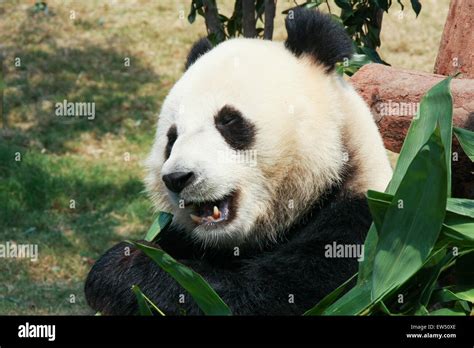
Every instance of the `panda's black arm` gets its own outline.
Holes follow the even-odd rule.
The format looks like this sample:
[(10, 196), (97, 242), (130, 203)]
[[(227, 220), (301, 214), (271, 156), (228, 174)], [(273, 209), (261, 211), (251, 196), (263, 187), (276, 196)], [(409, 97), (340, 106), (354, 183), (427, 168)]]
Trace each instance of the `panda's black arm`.
[[(116, 245), (109, 250), (95, 263), (88, 276), (85, 286), (85, 294), (89, 305), (95, 310), (107, 315), (125, 315), (136, 314), (138, 309), (135, 296), (131, 290), (131, 285), (138, 285), (143, 293), (162, 309), (167, 314), (202, 314), (188, 293), (150, 258), (129, 243), (123, 242)], [(227, 284), (227, 280), (234, 278), (222, 270), (218, 270), (207, 265), (204, 261), (190, 260), (178, 260), (183, 264), (195, 270), (208, 280), (209, 276), (214, 277), (221, 277)], [(159, 248), (161, 246), (140, 241), (142, 243)], [(180, 303), (183, 299), (184, 294), (184, 303)], [(211, 282), (211, 286), (216, 285)]]
[[(204, 261), (192, 260), (179, 260), (184, 264), (203, 276), (230, 307), (233, 313), (246, 315), (257, 314), (300, 314), (313, 305), (325, 294), (329, 292), (350, 275), (352, 267), (347, 260), (330, 261), (327, 259), (306, 255), (301, 252), (289, 252), (282, 250), (258, 257), (248, 262), (238, 271), (219, 268)], [(85, 289), (87, 301), (92, 308), (105, 314), (120, 315), (133, 314), (137, 312), (137, 303), (130, 286), (136, 284), (156, 304), (167, 314), (183, 314), (193, 315), (202, 313), (188, 293), (173, 279), (148, 257), (140, 251), (126, 243), (119, 243), (99, 259), (88, 276)], [(131, 256), (124, 256), (125, 247), (131, 248)], [(331, 273), (334, 268), (342, 272), (336, 275)]]
[[(334, 242), (341, 244), (350, 244), (361, 243), (369, 222), (356, 207), (354, 212), (319, 217), (315, 223), (310, 223), (299, 231), (298, 235), (274, 250), (242, 261), (240, 267), (231, 270), (211, 264), (203, 260), (189, 259), (178, 260), (203, 276), (230, 307), (233, 313), (246, 315), (257, 314), (300, 314), (315, 304), (324, 296), (357, 271), (357, 260), (348, 258), (325, 258), (325, 246)], [(92, 308), (105, 314), (133, 314), (137, 312), (136, 298), (130, 289), (135, 283), (155, 303), (167, 314), (183, 314), (193, 315), (202, 313), (188, 293), (173, 279), (148, 257), (140, 251), (125, 243), (120, 243), (111, 249), (96, 262), (88, 277), (85, 288), (87, 301)], [(126, 256), (124, 251), (126, 247), (130, 247), (130, 255)]]

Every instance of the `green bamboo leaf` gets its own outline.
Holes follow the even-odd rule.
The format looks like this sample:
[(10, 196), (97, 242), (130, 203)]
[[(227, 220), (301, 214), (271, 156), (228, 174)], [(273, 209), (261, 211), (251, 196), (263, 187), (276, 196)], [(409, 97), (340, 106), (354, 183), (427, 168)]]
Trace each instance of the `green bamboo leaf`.
[(145, 236), (145, 241), (151, 242), (155, 240), (158, 235), (172, 220), (173, 215), (165, 212), (159, 212), (157, 217)]
[(443, 309), (436, 310), (432, 312), (429, 313), (430, 316), (466, 316), (466, 314), (462, 309), (458, 308), (441, 308)]
[(371, 307), (376, 306), (378, 301), (372, 301), (371, 296), (371, 291), (370, 284), (365, 283), (367, 284), (357, 285), (326, 309), (322, 314), (325, 315), (353, 315), (368, 314), (364, 312), (370, 311)]
[(454, 133), (465, 153), (467, 154), (471, 161), (474, 161), (474, 132), (472, 132), (468, 130), (456, 127), (454, 127)]
[(455, 213), (459, 215), (468, 216), (472, 218), (474, 218), (474, 200), (467, 199), (453, 198), (448, 198), (447, 206), (447, 210), (451, 212)]
[(463, 289), (459, 288), (460, 289), (454, 289), (453, 293), (458, 299), (474, 303), (474, 287), (472, 288), (467, 288)]
[[(446, 211), (468, 217), (474, 218), (474, 200), (467, 199), (453, 198), (451, 197), (447, 199)], [(393, 201), (393, 195), (387, 193), (370, 190), (368, 190), (367, 195), (368, 203), (369, 205), (373, 203), (376, 204), (378, 203), (377, 207), (381, 210), (381, 205), (385, 207), (385, 212), (388, 205)], [(382, 212), (377, 212), (380, 214)]]
[(420, 306), (414, 314), (414, 315), (418, 315), (423, 316), (429, 315), (429, 311), (424, 306)]
[[(328, 307), (322, 314), (325, 315), (369, 315), (380, 308), (379, 302), (384, 300), (384, 303), (404, 291), (403, 289), (415, 285), (413, 284), (419, 282), (423, 283), (429, 279), (434, 268), (444, 257), (445, 250), (437, 250), (432, 252), (419, 271), (412, 277), (403, 283), (397, 288), (385, 293), (378, 298), (372, 300), (371, 293), (371, 283), (367, 281), (357, 285)], [(417, 301), (421, 294), (418, 286), (413, 301)], [(423, 311), (419, 306), (417, 311)], [(465, 252), (460, 252), (460, 255), (464, 255)], [(426, 316), (428, 311), (422, 313)]]
[[(422, 277), (420, 283), (425, 284), (424, 289), (416, 291), (421, 294), (419, 301), (425, 305), (426, 305), (430, 297), (432, 290), (429, 286), (434, 285), (439, 275), (441, 269), (445, 263), (441, 264), (440, 263), (443, 259), (443, 255), (446, 254), (445, 250), (446, 244), (439, 248), (430, 256), (425, 265), (416, 275), (417, 278)], [(368, 191), (367, 198), (368, 196), (369, 206), (371, 200), (376, 200), (379, 204), (381, 202), (379, 214), (384, 217), (385, 213), (393, 199), (393, 195), (375, 191)], [(434, 267), (439, 264), (439, 272)], [(450, 262), (451, 258), (450, 256), (446, 262)], [(462, 237), (458, 239), (462, 241)], [(436, 256), (441, 254), (441, 257)], [(417, 274), (421, 272), (421, 275)]]
[(454, 259), (453, 253), (446, 253), (446, 249), (442, 249), (437, 253), (444, 253), (445, 255), (437, 264), (429, 269), (429, 275), (428, 273), (429, 278), (423, 284), (423, 289), (421, 289), (421, 294), (419, 300), (420, 305), (426, 307), (428, 304), (437, 284), (437, 281), (444, 267)]
[(469, 288), (453, 290), (444, 288), (439, 290), (433, 294), (433, 302), (448, 302), (460, 300), (466, 301), (474, 303), (474, 288)]
[(447, 195), (447, 172), (445, 154), (438, 127), (435, 132), (421, 149), (408, 167), (404, 176), (385, 215), (383, 225), (379, 235), (379, 240), (377, 245), (372, 280), (372, 298), (377, 298), (388, 291), (400, 285), (421, 268), (436, 243), (445, 215)]
[(376, 228), (379, 232), (381, 230), (386, 211), (392, 200), (393, 196), (388, 194), (369, 190), (367, 193), (367, 199), (368, 205)]
[(135, 293), (139, 307), (140, 315), (148, 316), (149, 315), (153, 315), (151, 310), (155, 310), (159, 315), (164, 316), (166, 315), (143, 293), (139, 287), (135, 285), (132, 286), (132, 291)]
[(459, 300), (461, 301), (456, 301), (453, 308), (456, 309), (460, 309), (462, 312), (463, 310), (465, 314), (468, 315), (471, 313), (471, 308), (468, 302), (467, 301)]
[(392, 316), (393, 315), (388, 308), (383, 302), (384, 301), (382, 301), (378, 303), (378, 307), (382, 313), (386, 314), (390, 316)]
[(363, 66), (372, 62), (371, 61), (366, 55), (362, 54), (354, 54), (350, 59), (343, 62), (340, 62), (336, 64), (336, 69), (338, 69), (338, 72), (348, 74), (346, 75), (351, 76), (354, 74)]
[[(421, 148), (428, 140), (435, 129), (438, 121), (441, 128), (441, 135), (445, 150), (448, 184), (447, 188), (448, 198), (451, 194), (451, 168), (450, 161), (452, 134), (452, 98), (450, 90), (450, 83), (452, 78), (448, 77), (430, 89), (421, 100), (419, 111), (417, 117), (413, 119), (402, 147), (392, 179), (386, 190), (387, 193), (394, 194), (412, 161)], [(359, 265), (359, 275), (357, 283), (358, 285), (371, 281), (375, 255), (375, 249), (378, 243), (378, 233), (375, 224), (372, 225), (368, 232), (365, 243), (364, 259)]]
[(443, 288), (433, 292), (432, 298), (432, 302), (435, 303), (440, 303), (455, 301), (460, 299), (452, 292), (449, 289)]
[(455, 242), (456, 245), (468, 247), (469, 246), (474, 246), (474, 219), (468, 217), (450, 213), (448, 212), (445, 219), (442, 230), (442, 235), (449, 240)]
[(351, 284), (354, 279), (358, 274), (354, 274), (353, 276), (341, 285), (336, 289), (326, 296), (315, 306), (303, 314), (305, 316), (311, 316), (320, 315), (326, 310), (328, 306), (335, 302), (337, 298), (339, 298), (340, 294), (346, 291)]
[[(474, 245), (474, 200), (452, 198), (448, 198), (447, 203), (445, 219), (443, 223), (442, 235), (451, 241), (454, 241), (458, 244), (464, 246), (470, 246)], [(374, 219), (374, 221), (383, 221), (386, 212), (393, 199), (393, 195), (385, 193), (369, 190), (367, 194), (368, 204)], [(375, 213), (372, 211), (376, 209)]]
[(368, 190), (367, 194), (367, 198), (370, 200), (375, 200), (384, 202), (384, 204), (391, 203), (391, 202), (393, 199), (393, 194), (388, 194), (390, 193), (376, 191), (372, 190)]
[(400, 314), (395, 314), (390, 311), (383, 301), (379, 301), (381, 302), (378, 302), (378, 307), (376, 308), (380, 309), (381, 312), (390, 316), (395, 316)]
[(231, 315), (230, 309), (206, 281), (197, 273), (177, 261), (168, 254), (162, 250), (158, 249), (136, 242), (131, 243), (143, 252), (179, 283), (183, 288), (187, 290), (201, 310), (207, 315)]
[(133, 291), (136, 297), (138, 303), (139, 311), (140, 315), (145, 316), (152, 316), (153, 314), (146, 301), (143, 294), (138, 286), (134, 285), (132, 287), (132, 291)]
[(375, 259), (376, 248), (378, 241), (378, 234), (377, 229), (375, 223), (372, 223), (369, 229), (364, 245), (364, 258), (359, 264), (359, 276), (357, 282), (358, 285), (361, 285), (370, 282), (372, 276), (374, 257)]
[(451, 154), (452, 132), (452, 98), (450, 90), (450, 84), (452, 77), (448, 77), (437, 84), (428, 91), (422, 99), (417, 117), (412, 121), (400, 153), (394, 173), (386, 192), (393, 194), (397, 189), (413, 159), (428, 140), (436, 128), (437, 122), (440, 125), (441, 139), (445, 152), (445, 165), (448, 170), (447, 174), (448, 182), (447, 192), (449, 198), (451, 195), (451, 189), (450, 185), (451, 181)]
[[(425, 310), (434, 290), (438, 284), (437, 281), (441, 273), (449, 266), (450, 258), (448, 258), (446, 248), (441, 248), (433, 250), (421, 269), (403, 283), (384, 297), (384, 302), (394, 305), (399, 314), (408, 315), (425, 315), (429, 314)], [(398, 303), (400, 294), (403, 294), (403, 304)], [(453, 252), (448, 254), (452, 256)]]

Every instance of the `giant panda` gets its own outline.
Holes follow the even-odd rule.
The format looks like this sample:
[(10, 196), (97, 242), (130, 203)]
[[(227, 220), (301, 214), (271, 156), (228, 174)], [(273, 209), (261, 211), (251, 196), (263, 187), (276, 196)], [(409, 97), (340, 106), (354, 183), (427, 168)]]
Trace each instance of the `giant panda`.
[[(351, 41), (343, 29), (328, 16), (316, 11), (298, 8), (286, 18), (287, 39), (284, 43), (252, 39), (231, 39), (213, 47), (207, 39), (201, 39), (192, 48), (185, 64), (186, 71), (166, 97), (159, 116), (155, 141), (147, 162), (146, 186), (152, 200), (159, 210), (171, 212), (174, 218), (154, 246), (162, 249), (201, 275), (237, 315), (301, 315), (357, 271), (358, 261), (355, 257), (328, 258), (328, 245), (362, 245), (371, 220), (365, 196), (367, 189), (383, 191), (391, 178), (392, 172), (380, 135), (366, 104), (350, 85), (335, 72), (335, 64), (352, 55)], [(137, 314), (138, 308), (131, 286), (135, 284), (167, 315), (198, 315), (203, 314), (189, 294), (173, 279), (142, 252), (124, 242), (111, 248), (95, 263), (86, 280), (85, 292), (88, 303), (94, 310), (111, 315)]]

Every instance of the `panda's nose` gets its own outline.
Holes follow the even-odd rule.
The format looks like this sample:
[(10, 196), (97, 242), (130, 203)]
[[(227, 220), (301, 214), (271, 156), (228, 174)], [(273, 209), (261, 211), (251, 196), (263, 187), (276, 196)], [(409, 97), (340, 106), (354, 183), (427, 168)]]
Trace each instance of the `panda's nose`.
[(162, 176), (162, 179), (165, 184), (167, 188), (173, 192), (178, 193), (180, 192), (194, 180), (195, 176), (193, 172), (172, 172), (174, 173), (167, 174)]

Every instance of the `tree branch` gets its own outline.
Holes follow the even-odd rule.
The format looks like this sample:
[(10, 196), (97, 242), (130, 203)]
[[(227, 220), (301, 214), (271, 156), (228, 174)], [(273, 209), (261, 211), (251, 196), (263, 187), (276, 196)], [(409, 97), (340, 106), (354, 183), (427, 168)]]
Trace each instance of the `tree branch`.
[(225, 35), (223, 27), (219, 19), (217, 6), (215, 0), (203, 0), (204, 10), (204, 15), (206, 27), (209, 34), (214, 34), (217, 42), (221, 42), (225, 40)]
[(257, 36), (256, 27), (256, 23), (255, 4), (254, 0), (242, 0), (242, 21), (243, 35), (248, 38), (252, 38)]
[(274, 26), (274, 19), (276, 11), (276, 0), (265, 0), (265, 8), (264, 17), (265, 21), (264, 28), (264, 39), (271, 40), (272, 40), (273, 36)]

